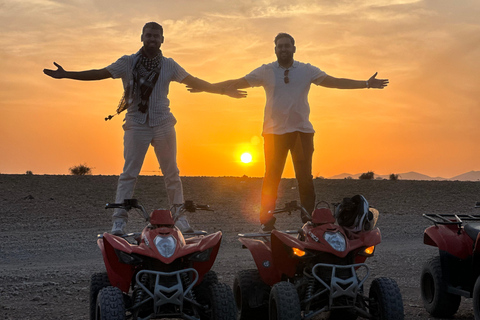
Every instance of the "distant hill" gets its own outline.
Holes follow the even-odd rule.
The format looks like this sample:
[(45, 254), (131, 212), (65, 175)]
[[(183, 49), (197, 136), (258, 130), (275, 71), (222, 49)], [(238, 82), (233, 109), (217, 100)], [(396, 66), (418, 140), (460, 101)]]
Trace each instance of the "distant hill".
[[(447, 180), (470, 181), (480, 181), (480, 171), (471, 171), (451, 178), (435, 177), (430, 177), (430, 176), (415, 172), (399, 173), (399, 180), (417, 180), (440, 181)], [(344, 173), (328, 177), (328, 179), (348, 179), (346, 178), (358, 179), (362, 173), (353, 174), (347, 173)], [(375, 179), (389, 179), (390, 174), (386, 175), (375, 174)]]
[(450, 178), (449, 180), (468, 181), (480, 181), (480, 171), (471, 171), (466, 173)]

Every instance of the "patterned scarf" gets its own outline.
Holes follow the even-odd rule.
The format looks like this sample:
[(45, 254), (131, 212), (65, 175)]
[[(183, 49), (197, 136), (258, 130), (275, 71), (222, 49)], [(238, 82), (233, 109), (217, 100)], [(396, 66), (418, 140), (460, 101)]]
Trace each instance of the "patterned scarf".
[(158, 79), (161, 68), (162, 52), (160, 51), (154, 58), (150, 59), (142, 53), (143, 48), (137, 52), (138, 57), (136, 60), (132, 73), (132, 77), (124, 92), (116, 111), (116, 113), (105, 118), (106, 121), (125, 110), (132, 105), (138, 91), (139, 94), (140, 102), (137, 109), (143, 113), (147, 113), (149, 98)]

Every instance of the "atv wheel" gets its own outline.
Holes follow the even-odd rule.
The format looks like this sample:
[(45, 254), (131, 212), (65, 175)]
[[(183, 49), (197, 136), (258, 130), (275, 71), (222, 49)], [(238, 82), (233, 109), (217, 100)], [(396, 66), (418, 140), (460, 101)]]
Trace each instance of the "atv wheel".
[(237, 273), (234, 280), (233, 289), (237, 311), (238, 317), (239, 320), (250, 320), (264, 319), (268, 317), (268, 302), (270, 291), (270, 286), (269, 286), (263, 282), (257, 269), (249, 269), (247, 270), (243, 270)]
[(299, 297), (294, 285), (288, 282), (282, 281), (274, 285), (271, 290), (269, 300), (269, 320), (301, 320), (301, 313), (300, 302)]
[(111, 285), (108, 276), (106, 272), (102, 272), (104, 273), (96, 273), (91, 276), (90, 287), (89, 297), (90, 311), (90, 320), (95, 320), (96, 306), (97, 297), (100, 290)]
[(194, 288), (195, 295), (197, 302), (201, 303), (202, 304), (207, 304), (208, 302), (209, 289), (211, 285), (218, 283), (218, 279), (217, 275), (214, 271), (210, 270), (205, 274), (201, 283)]
[(440, 257), (437, 256), (427, 261), (424, 265), (421, 276), (421, 294), (425, 309), (434, 317), (450, 317), (456, 313), (459, 307), (461, 301), (461, 297), (447, 292), (447, 285), (444, 280), (441, 264)]
[(224, 320), (235, 319), (236, 315), (235, 304), (233, 294), (231, 288), (227, 284), (221, 283), (215, 283), (210, 285), (208, 298), (209, 302), (209, 308), (208, 312), (207, 317), (201, 316), (201, 319), (220, 320)]
[(374, 319), (379, 320), (404, 320), (404, 313), (403, 302), (399, 287), (393, 279), (387, 278), (377, 278), (372, 281), (369, 292), (370, 304), (370, 312)]
[(123, 292), (119, 288), (108, 286), (108, 287), (101, 289), (98, 295), (96, 305), (96, 320), (126, 320), (125, 307), (123, 297)]
[(480, 319), (480, 277), (477, 277), (477, 280), (476, 280), (473, 292), (473, 303), (474, 315), (475, 319)]

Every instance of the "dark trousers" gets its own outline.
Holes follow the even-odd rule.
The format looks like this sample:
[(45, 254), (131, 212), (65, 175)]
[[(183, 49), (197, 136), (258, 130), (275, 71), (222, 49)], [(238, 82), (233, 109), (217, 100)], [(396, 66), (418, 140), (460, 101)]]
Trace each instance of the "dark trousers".
[(264, 134), (264, 141), (265, 165), (266, 167), (265, 176), (263, 181), (260, 216), (260, 223), (263, 224), (269, 221), (273, 215), (267, 212), (275, 209), (278, 189), (281, 178), (289, 151), (291, 154), (299, 190), (300, 198), (302, 206), (310, 213), (314, 210), (315, 204), (315, 193), (312, 172), (312, 159), (314, 148), (313, 140), (314, 134), (310, 133), (294, 132), (280, 135)]

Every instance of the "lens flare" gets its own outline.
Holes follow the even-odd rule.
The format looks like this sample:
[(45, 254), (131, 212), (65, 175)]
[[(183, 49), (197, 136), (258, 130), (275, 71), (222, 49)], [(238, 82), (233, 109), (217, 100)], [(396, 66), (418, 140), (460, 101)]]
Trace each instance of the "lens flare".
[(241, 158), (241, 162), (246, 163), (250, 163), (252, 160), (252, 155), (250, 153), (246, 152), (247, 153), (243, 153), (240, 158)]

